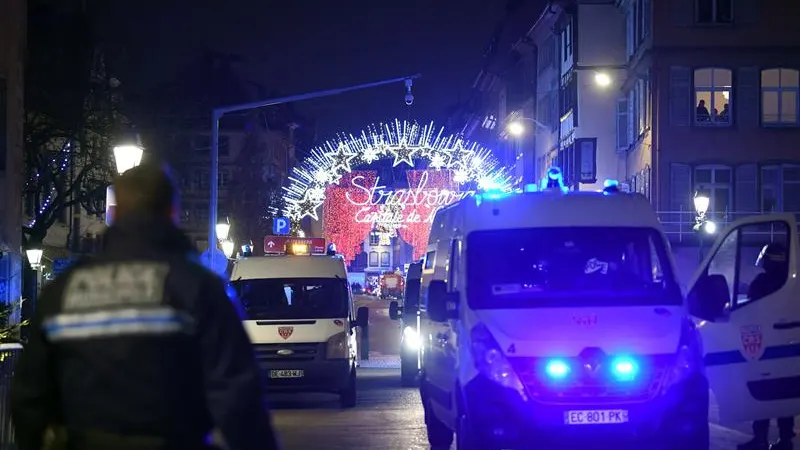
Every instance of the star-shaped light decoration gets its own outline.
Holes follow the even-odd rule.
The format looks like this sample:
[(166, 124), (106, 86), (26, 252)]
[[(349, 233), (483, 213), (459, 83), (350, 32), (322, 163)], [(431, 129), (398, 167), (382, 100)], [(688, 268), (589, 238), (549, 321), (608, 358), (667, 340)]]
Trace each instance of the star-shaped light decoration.
[(295, 203), (297, 219), (301, 220), (306, 217), (311, 217), (318, 222), (319, 218), (317, 210), (322, 204), (324, 200), (315, 197), (315, 196), (311, 191), (307, 191), (302, 198)]
[(448, 168), (458, 168), (466, 170), (470, 168), (469, 163), (474, 153), (472, 150), (468, 150), (463, 147), (463, 143), (461, 141), (457, 141), (449, 153), (450, 160), (448, 164)]
[(467, 182), (469, 178), (469, 176), (468, 172), (462, 169), (456, 169), (453, 174), (453, 180), (457, 183), (462, 184)]
[(418, 150), (417, 148), (408, 147), (405, 143), (401, 143), (398, 147), (393, 148), (389, 148), (389, 152), (391, 152), (394, 158), (393, 167), (395, 167), (403, 163), (405, 163), (412, 167), (414, 166), (413, 157)]
[(330, 155), (333, 170), (338, 173), (345, 172), (349, 172), (352, 170), (351, 165), (351, 161), (358, 157), (358, 154), (350, 151), (349, 147), (344, 143), (340, 143), (336, 151)]

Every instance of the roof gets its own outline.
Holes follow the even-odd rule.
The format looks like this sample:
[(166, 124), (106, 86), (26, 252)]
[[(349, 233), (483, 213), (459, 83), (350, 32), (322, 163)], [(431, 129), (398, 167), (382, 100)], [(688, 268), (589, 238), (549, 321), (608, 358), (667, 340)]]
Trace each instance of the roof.
[(454, 211), (452, 218), (437, 222), (442, 229), (458, 227), (453, 221), (461, 222), (462, 233), (466, 234), (472, 231), (487, 229), (506, 229), (548, 227), (637, 227), (660, 228), (660, 223), (648, 200), (639, 194), (618, 193), (609, 195), (598, 192), (573, 192), (564, 194), (545, 192), (513, 194), (493, 200), (484, 197), (466, 198), (443, 210), (443, 215), (449, 210)]
[(246, 279), (306, 278), (348, 278), (344, 260), (338, 256), (316, 255), (301, 256), (287, 255), (277, 256), (250, 257), (238, 260), (235, 264), (232, 271), (231, 280)]

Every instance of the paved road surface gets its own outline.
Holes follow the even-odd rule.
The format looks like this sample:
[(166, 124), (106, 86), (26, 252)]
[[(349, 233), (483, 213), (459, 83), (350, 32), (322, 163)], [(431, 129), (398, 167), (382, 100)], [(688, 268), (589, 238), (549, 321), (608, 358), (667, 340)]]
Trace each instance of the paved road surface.
[[(358, 407), (348, 410), (340, 410), (336, 397), (321, 395), (283, 395), (273, 397), (274, 421), (281, 436), (286, 450), (416, 450), (429, 449), (425, 436), (422, 411), (417, 389), (399, 387), (399, 372), (395, 369), (362, 369), (360, 373), (360, 395)], [(712, 422), (712, 450), (735, 450), (735, 445), (750, 438), (746, 434), (717, 425)], [(595, 450), (600, 446), (583, 447)]]
[(355, 297), (355, 301), (356, 307), (367, 306), (370, 310), (370, 351), (371, 355), (379, 357), (383, 355), (398, 355), (400, 351), (400, 322), (389, 319), (389, 301), (380, 299), (373, 296), (362, 296), (360, 295)]

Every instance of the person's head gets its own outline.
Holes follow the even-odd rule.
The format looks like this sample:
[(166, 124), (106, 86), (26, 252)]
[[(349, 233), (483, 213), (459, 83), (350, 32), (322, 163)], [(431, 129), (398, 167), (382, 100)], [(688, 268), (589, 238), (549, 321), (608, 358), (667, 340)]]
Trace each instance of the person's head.
[(772, 243), (764, 246), (759, 255), (756, 262), (756, 266), (761, 268), (767, 273), (773, 273), (780, 274), (788, 270), (788, 253), (786, 247), (779, 243)]
[(698, 106), (703, 107), (705, 106), (705, 101), (701, 99), (702, 100), (699, 100)]
[(133, 216), (149, 216), (177, 221), (178, 213), (178, 192), (169, 171), (168, 166), (152, 163), (144, 163), (127, 171), (116, 179), (113, 186), (116, 203), (115, 220)]

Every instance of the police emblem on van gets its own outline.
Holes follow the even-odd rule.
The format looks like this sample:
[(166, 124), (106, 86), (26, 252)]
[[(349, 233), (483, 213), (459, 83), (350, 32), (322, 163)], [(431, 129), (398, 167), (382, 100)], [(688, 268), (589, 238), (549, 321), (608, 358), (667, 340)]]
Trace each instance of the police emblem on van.
[(278, 334), (285, 340), (289, 338), (293, 333), (293, 327), (279, 327), (278, 330)]

